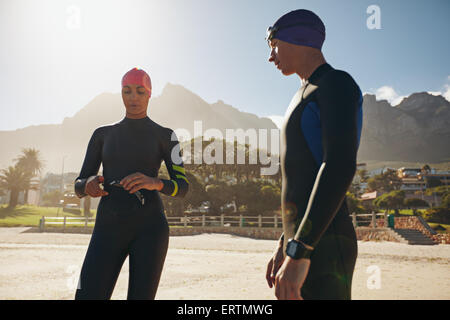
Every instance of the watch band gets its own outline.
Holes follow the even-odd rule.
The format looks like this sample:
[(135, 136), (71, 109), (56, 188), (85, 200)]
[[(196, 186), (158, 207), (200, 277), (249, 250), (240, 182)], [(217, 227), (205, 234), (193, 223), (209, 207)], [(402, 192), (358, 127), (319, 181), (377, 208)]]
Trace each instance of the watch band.
[(314, 248), (308, 245), (307, 245), (301, 241), (293, 239), (289, 239), (286, 249), (286, 255), (287, 255), (293, 259), (297, 260), (302, 259), (310, 259), (310, 257), (314, 249)]

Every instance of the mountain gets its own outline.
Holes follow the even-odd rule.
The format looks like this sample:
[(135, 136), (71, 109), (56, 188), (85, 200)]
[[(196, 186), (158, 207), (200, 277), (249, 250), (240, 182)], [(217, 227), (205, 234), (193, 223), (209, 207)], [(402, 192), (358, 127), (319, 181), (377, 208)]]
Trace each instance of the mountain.
[[(435, 163), (450, 161), (450, 103), (441, 96), (436, 96), (424, 92), (412, 94), (394, 108), (386, 101), (377, 101), (375, 95), (365, 94), (363, 103), (364, 119), (360, 148), (357, 161), (398, 161)], [(63, 123), (58, 125), (38, 125), (12, 131), (0, 131), (0, 169), (12, 164), (12, 160), (18, 157), (22, 148), (33, 147), (40, 150), (46, 166), (43, 171), (57, 173), (61, 172), (64, 158), (64, 172), (80, 170), (88, 142), (95, 128), (120, 121), (124, 116), (124, 109), (121, 94), (103, 93), (96, 97), (72, 117), (64, 119)], [(225, 138), (225, 129), (276, 129), (275, 125), (269, 118), (260, 118), (253, 114), (243, 112), (221, 101), (209, 104), (195, 94), (179, 85), (168, 84), (163, 90), (161, 95), (151, 99), (149, 105), (149, 117), (161, 125), (174, 129), (181, 128), (187, 129), (193, 138), (195, 120), (202, 120), (202, 133), (209, 128), (219, 129)]]
[(435, 96), (424, 92), (412, 94), (394, 108), (386, 100), (376, 101), (375, 95), (365, 94), (363, 108), (364, 118), (362, 135), (358, 157), (360, 161), (372, 160), (408, 161), (413, 162), (429, 162), (436, 163), (450, 160), (450, 102), (441, 96)]
[[(12, 160), (18, 157), (22, 148), (29, 147), (37, 148), (41, 152), (45, 165), (44, 171), (57, 173), (61, 172), (64, 157), (64, 172), (72, 171), (78, 172), (81, 167), (88, 143), (93, 131), (100, 126), (117, 122), (123, 119), (125, 111), (120, 94), (104, 93), (96, 97), (72, 117), (65, 118), (62, 124), (56, 125), (38, 125), (12, 131), (0, 131), (0, 169), (12, 164)], [(268, 118), (260, 118), (254, 114), (242, 112), (235, 108), (220, 101), (213, 104), (209, 104), (193, 93), (179, 85), (167, 84), (160, 95), (150, 100), (148, 112), (150, 118), (161, 125), (174, 129), (185, 128), (194, 137), (194, 120), (202, 121), (201, 133), (208, 129), (213, 128), (219, 129), (225, 138), (225, 129), (277, 129), (276, 125)]]

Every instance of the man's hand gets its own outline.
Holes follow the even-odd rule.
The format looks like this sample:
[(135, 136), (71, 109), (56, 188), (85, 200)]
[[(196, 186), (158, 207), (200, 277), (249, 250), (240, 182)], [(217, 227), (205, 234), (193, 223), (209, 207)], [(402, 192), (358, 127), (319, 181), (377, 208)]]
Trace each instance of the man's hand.
[(283, 242), (281, 241), (274, 253), (267, 266), (266, 277), (267, 282), (270, 288), (275, 284), (275, 277), (284, 260), (283, 249)]
[(284, 261), (275, 278), (275, 294), (278, 300), (304, 300), (301, 296), (301, 289), (308, 273), (310, 265), (310, 259), (301, 259), (297, 260), (290, 258), (292, 257), (287, 256)]
[(92, 197), (99, 197), (108, 195), (108, 192), (104, 191), (101, 187), (100, 189), (100, 183), (104, 183), (104, 177), (102, 176), (90, 176), (86, 182), (85, 191), (86, 194)]
[(124, 188), (124, 189), (128, 191), (132, 194), (141, 189), (154, 190), (160, 191), (163, 187), (163, 183), (160, 179), (147, 176), (139, 172), (132, 174), (127, 176), (120, 181), (120, 183)]

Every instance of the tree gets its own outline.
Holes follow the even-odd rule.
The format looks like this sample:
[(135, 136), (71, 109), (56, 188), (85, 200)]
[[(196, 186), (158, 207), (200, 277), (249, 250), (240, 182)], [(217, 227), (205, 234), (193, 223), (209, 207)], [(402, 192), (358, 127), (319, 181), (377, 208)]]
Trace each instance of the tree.
[(395, 190), (381, 196), (375, 199), (373, 202), (377, 207), (388, 210), (394, 209), (395, 211), (395, 215), (399, 215), (399, 209), (403, 207), (404, 206), (405, 192), (399, 190)]
[(351, 185), (348, 190), (351, 194), (356, 195), (357, 197), (361, 195), (362, 192), (361, 185), (359, 182), (353, 181), (351, 184)]
[(273, 213), (273, 211), (279, 209), (281, 205), (280, 189), (279, 188), (269, 184), (270, 185), (265, 185), (260, 188), (260, 193), (259, 202), (256, 198), (254, 204), (260, 204), (260, 208), (255, 211), (262, 214), (269, 213)]
[(420, 208), (429, 207), (429, 205), (427, 201), (417, 198), (408, 198), (410, 199), (405, 199), (404, 204), (406, 207), (411, 208), (412, 208), (413, 212), (413, 215), (417, 215), (417, 209)]
[(361, 170), (357, 170), (357, 174), (359, 177), (362, 183), (363, 182), (368, 182), (366, 181), (370, 178), (369, 177), (368, 173), (366, 169), (359, 169)]
[(207, 198), (207, 194), (204, 186), (200, 179), (199, 179), (193, 174), (189, 172), (186, 172), (186, 177), (189, 182), (189, 190), (184, 199), (185, 206), (189, 206), (195, 208), (195, 207), (199, 207)]
[(221, 213), (220, 208), (231, 201), (232, 195), (231, 188), (227, 185), (223, 183), (217, 182), (218, 183), (206, 186), (206, 192), (208, 196), (208, 200), (210, 201), (210, 209), (212, 214), (217, 215)]
[(358, 213), (362, 213), (364, 212), (364, 208), (362, 206), (361, 202), (357, 197), (356, 195), (350, 192), (347, 192), (346, 196), (348, 209), (350, 213), (353, 213), (354, 212), (358, 214)]
[(386, 171), (378, 175), (372, 177), (367, 180), (369, 192), (370, 191), (389, 192), (394, 190), (398, 190), (401, 184), (401, 180), (398, 176), (396, 170), (388, 169)]
[(2, 169), (0, 176), (0, 188), (6, 190), (10, 190), (10, 198), (8, 208), (14, 208), (18, 203), (18, 197), (20, 192), (30, 187), (30, 183), (31, 177), (29, 173), (25, 171), (22, 167), (15, 165), (14, 167), (9, 165), (8, 169)]
[[(30, 177), (30, 179), (38, 175), (41, 171), (43, 167), (43, 163), (40, 157), (40, 153), (37, 149), (31, 148), (22, 148), (22, 155), (16, 159), (16, 165), (22, 168)], [(26, 204), (28, 200), (28, 193), (30, 189), (32, 189), (30, 184), (24, 188), (25, 193), (24, 198)]]
[(438, 186), (436, 187), (427, 189), (425, 192), (426, 195), (430, 196), (430, 195), (445, 196), (445, 195), (450, 193), (447, 186)]
[(440, 206), (432, 208), (429, 209), (425, 212), (424, 217), (427, 221), (446, 224), (450, 224), (450, 193), (441, 187), (438, 187), (433, 191), (442, 192), (442, 201)]

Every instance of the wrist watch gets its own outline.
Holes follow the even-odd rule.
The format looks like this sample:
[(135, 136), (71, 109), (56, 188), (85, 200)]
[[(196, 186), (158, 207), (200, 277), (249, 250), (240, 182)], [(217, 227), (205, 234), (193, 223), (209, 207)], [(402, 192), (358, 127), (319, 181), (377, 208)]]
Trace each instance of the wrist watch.
[(293, 259), (298, 260), (303, 258), (306, 259), (310, 259), (311, 254), (314, 249), (313, 247), (307, 245), (300, 241), (290, 238), (287, 244), (286, 253), (286, 254)]

